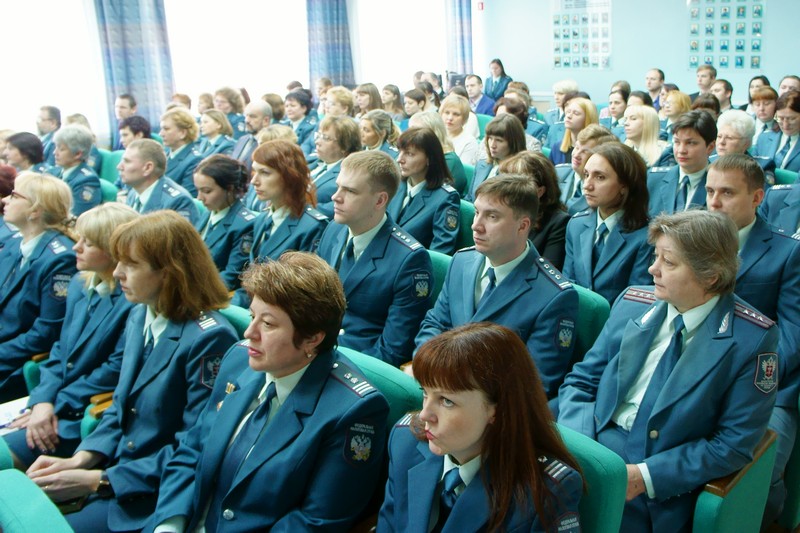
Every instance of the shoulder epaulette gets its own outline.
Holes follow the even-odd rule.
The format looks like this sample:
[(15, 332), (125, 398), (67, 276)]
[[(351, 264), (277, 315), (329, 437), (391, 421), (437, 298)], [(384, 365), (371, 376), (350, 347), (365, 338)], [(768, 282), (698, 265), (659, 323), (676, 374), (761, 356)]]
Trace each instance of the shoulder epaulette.
[(538, 118), (531, 116), (529, 116), (528, 123), (533, 122), (539, 124), (545, 125), (547, 124), (543, 121), (538, 119)]
[(767, 329), (774, 325), (774, 322), (770, 319), (754, 309), (737, 302), (735, 305), (735, 315), (761, 327)]
[(353, 369), (347, 364), (340, 360), (334, 363), (331, 373), (335, 378), (346, 386), (352, 391), (360, 397), (362, 397), (375, 390), (376, 390), (361, 374)]
[(634, 301), (647, 304), (651, 304), (655, 302), (656, 298), (654, 292), (646, 289), (636, 288), (630, 287), (632, 288), (628, 288), (623, 297), (626, 300)]
[(67, 251), (67, 249), (61, 242), (57, 240), (54, 240), (49, 243), (49, 246), (52, 252), (57, 255), (63, 253)]
[(395, 424), (395, 427), (406, 427), (410, 426), (411, 421), (413, 417), (413, 413), (409, 413), (405, 415)]
[(202, 313), (196, 321), (200, 329), (204, 330), (204, 331), (218, 325), (218, 323), (212, 316)]
[(667, 172), (673, 167), (667, 166), (662, 166), (660, 167), (653, 167), (649, 169), (651, 173)]
[(417, 250), (423, 246), (411, 236), (400, 228), (393, 225), (391, 234), (393, 238), (407, 247), (412, 250)]
[(788, 238), (796, 240), (800, 240), (800, 232), (791, 234), (789, 234), (782, 228), (772, 226), (771, 229), (772, 233), (778, 235), (782, 237)]
[(167, 194), (172, 197), (177, 197), (180, 193), (180, 191), (172, 186), (165, 182), (163, 185), (164, 190), (166, 190)]
[(587, 210), (580, 211), (571, 216), (573, 217), (571, 218), (577, 218), (589, 215), (593, 211), (590, 209), (585, 209)]
[(81, 169), (81, 172), (83, 175), (90, 176), (94, 173), (89, 169), (84, 167), (84, 168)]
[(557, 168), (571, 167), (571, 163), (562, 163), (555, 165), (556, 169)]
[(244, 347), (249, 347), (250, 343), (249, 339), (242, 339), (244, 340), (239, 341), (236, 345)]
[(570, 471), (570, 467), (557, 459), (550, 459), (545, 456), (540, 456), (538, 460), (543, 467), (546, 475), (550, 477), (553, 481), (558, 482), (564, 478)]
[(202, 155), (202, 153), (198, 146), (194, 148), (192, 148), (192, 154), (196, 156), (201, 157)]
[(442, 185), (442, 188), (449, 193), (454, 192), (456, 192), (456, 189), (450, 185), (445, 183), (445, 184)]
[(793, 184), (779, 184), (771, 187), (771, 190), (789, 190), (793, 188)]
[(458, 250), (455, 253), (470, 251), (472, 251), (476, 249), (477, 248), (473, 245), (474, 246), (465, 247)]
[(572, 287), (572, 283), (563, 276), (554, 266), (550, 264), (543, 258), (539, 256), (538, 263), (539, 268), (547, 275), (550, 280), (562, 290), (567, 289)]
[(240, 217), (247, 221), (249, 221), (253, 220), (256, 216), (255, 214), (246, 208), (242, 208), (238, 214), (239, 216)]
[(307, 207), (305, 212), (314, 218), (319, 221), (323, 221), (328, 220), (328, 217), (316, 209), (312, 207)]

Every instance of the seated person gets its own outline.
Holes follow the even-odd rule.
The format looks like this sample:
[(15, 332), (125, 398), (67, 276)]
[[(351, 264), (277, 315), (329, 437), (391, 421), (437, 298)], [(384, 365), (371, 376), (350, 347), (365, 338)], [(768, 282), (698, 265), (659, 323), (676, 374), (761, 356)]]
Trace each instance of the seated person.
[[(673, 90), (668, 92), (662, 106), (661, 110), (666, 118), (661, 125), (661, 130), (666, 133), (666, 139), (670, 144), (673, 140), (674, 129), (674, 123), (683, 114), (691, 110), (691, 101), (689, 95), (677, 90)], [(663, 139), (663, 134), (660, 135)]]
[(152, 139), (140, 139), (130, 143), (118, 166), (121, 181), (131, 188), (125, 203), (141, 214), (164, 209), (172, 209), (197, 227), (200, 217), (199, 212), (190, 194), (182, 187), (164, 174), (167, 164), (167, 158), (161, 145)]
[(431, 129), (412, 127), (401, 135), (398, 142), (400, 153), (398, 160), (401, 176), (400, 186), (389, 205), (387, 212), (404, 230), (415, 238), (428, 249), (451, 255), (455, 252), (459, 229), (460, 209), (460, 199), (458, 193), (452, 186), (452, 179), (445, 162), (441, 144)]
[(774, 173), (775, 165), (773, 159), (766, 156), (750, 156), (750, 149), (755, 132), (754, 119), (742, 110), (733, 109), (721, 115), (717, 121), (718, 132), (716, 142), (716, 152), (709, 159), (712, 163), (720, 156), (735, 154), (743, 154), (754, 158), (764, 171), (768, 186), (774, 184)]
[(199, 128), (203, 138), (198, 147), (202, 160), (214, 154), (230, 155), (234, 147), (235, 142), (232, 136), (233, 130), (230, 123), (224, 113), (216, 109), (212, 109), (205, 112), (201, 115)]
[(470, 108), (476, 115), (479, 114), (493, 116), (493, 109), (495, 101), (483, 93), (483, 84), (482, 80), (478, 75), (470, 74), (465, 79), (464, 85), (468, 95)]
[(48, 170), (48, 173), (61, 178), (69, 185), (72, 192), (73, 204), (72, 213), (77, 216), (100, 204), (102, 200), (99, 178), (93, 169), (88, 166), (87, 161), (95, 138), (89, 129), (79, 125), (69, 125), (58, 130), (54, 135), (55, 151), (55, 161), (58, 168)]
[(463, 164), (474, 166), (478, 160), (479, 152), (479, 144), (475, 137), (468, 133), (464, 127), (468, 119), (470, 111), (469, 103), (467, 99), (456, 94), (453, 94), (446, 97), (442, 102), (439, 112), (444, 122), (448, 134), (448, 138), (452, 144), (455, 153)]
[(48, 167), (55, 165), (55, 144), (53, 140), (54, 133), (62, 126), (61, 121), (61, 113), (58, 107), (51, 106), (42, 106), (37, 120), (37, 127), (43, 147), (44, 161)]
[(162, 115), (160, 132), (166, 152), (167, 160), (166, 173), (169, 178), (189, 192), (190, 198), (196, 195), (193, 180), (194, 170), (203, 158), (197, 144), (199, 130), (195, 119), (189, 111), (180, 107), (176, 107), (169, 110)]
[(286, 117), (298, 138), (298, 143), (306, 156), (312, 153), (314, 149), (315, 132), (317, 131), (317, 120), (315, 113), (313, 117), (308, 113), (313, 110), (311, 95), (303, 88), (294, 90), (285, 96), (285, 109)]
[(247, 168), (247, 175), (250, 176), (251, 166), (251, 157), (253, 152), (259, 144), (256, 136), (260, 131), (269, 126), (272, 120), (272, 110), (268, 103), (262, 100), (254, 100), (248, 104), (244, 109), (246, 133), (239, 138), (234, 146), (230, 155), (245, 164)]
[(620, 143), (607, 143), (594, 149), (585, 166), (585, 176), (583, 180), (583, 190), (589, 209), (574, 215), (567, 226), (566, 247), (566, 258), (563, 271), (566, 278), (605, 297), (611, 305), (628, 286), (646, 283), (651, 279), (648, 270), (652, 254), (652, 247), (647, 243), (648, 197), (646, 182), (646, 168), (642, 159), (633, 149)]
[(75, 113), (66, 117), (65, 124), (68, 125), (80, 125), (85, 127), (92, 134), (92, 144), (85, 160), (87, 166), (99, 176), (101, 170), (103, 159), (96, 145), (97, 140), (95, 134), (92, 132), (90, 124), (86, 116), (79, 113)]
[(624, 129), (625, 118), (625, 113), (627, 106), (627, 100), (631, 93), (623, 88), (616, 88), (609, 94), (607, 107), (610, 117), (599, 118), (599, 124), (607, 128), (616, 136), (623, 139), (625, 134)]
[(778, 122), (775, 119), (776, 106), (778, 94), (772, 87), (765, 86), (755, 89), (752, 93), (752, 105), (755, 115), (755, 132), (752, 142), (752, 146), (756, 146), (758, 138), (764, 133), (769, 132), (781, 132)]
[(666, 142), (659, 139), (660, 124), (657, 113), (653, 107), (647, 106), (627, 106), (625, 113), (625, 123), (624, 127), (625, 135), (624, 143), (633, 148), (644, 160), (647, 167), (655, 166), (666, 146)]
[(5, 205), (3, 199), (10, 195), (14, 187), (14, 181), (18, 172), (12, 165), (0, 164), (0, 252), (8, 240), (18, 232), (17, 228), (12, 224), (6, 222), (3, 216)]
[(472, 225), (475, 246), (455, 253), (435, 306), (427, 313), (414, 342), (417, 348), (439, 333), (470, 322), (490, 321), (511, 328), (522, 338), (541, 375), (548, 398), (554, 397), (568, 369), (574, 348), (573, 339), (577, 317), (578, 295), (571, 285), (554, 267), (546, 262), (528, 240), (531, 227), (538, 215), (538, 199), (536, 187), (528, 176), (503, 174), (487, 181), (478, 188), (475, 204), (475, 219)]
[(30, 393), (26, 412), (10, 426), (21, 430), (3, 436), (11, 451), (16, 469), (26, 470), (41, 453), (62, 457), (71, 456), (80, 442), (81, 424), (85, 409), (93, 395), (112, 390), (118, 383), (125, 337), (124, 330), (132, 306), (123, 295), (121, 288), (114, 280), (113, 273), (116, 263), (110, 255), (109, 239), (116, 227), (137, 218), (138, 214), (129, 207), (116, 203), (108, 203), (91, 209), (79, 217), (76, 228), (79, 238), (74, 247), (76, 253), (78, 274), (73, 277), (67, 292), (65, 323), (59, 339), (50, 350), (49, 358), (40, 364), (40, 382)]
[(578, 505), (584, 488), (576, 461), (568, 452), (554, 424), (536, 368), (528, 355), (525, 345), (514, 332), (502, 326), (485, 323), (465, 325), (437, 336), (421, 347), (414, 361), (415, 370), (423, 391), (423, 409), (400, 420), (391, 433), (389, 477), (377, 527), (379, 531), (422, 533), (432, 531), (581, 531)]
[(416, 128), (427, 128), (432, 130), (439, 142), (444, 153), (444, 160), (452, 178), (452, 185), (460, 195), (466, 192), (467, 186), (466, 172), (463, 164), (456, 154), (448, 136), (442, 117), (437, 113), (418, 113), (409, 120), (409, 127)]
[(650, 268), (656, 287), (630, 287), (616, 303), (595, 345), (567, 376), (559, 394), (559, 423), (591, 437), (618, 454), (628, 466), (627, 500), (620, 532), (689, 532), (698, 491), (709, 481), (743, 468), (767, 428), (777, 392), (779, 364), (775, 353), (779, 335), (774, 323), (733, 294), (738, 264), (736, 226), (726, 215), (695, 210), (671, 215), (659, 215), (650, 223), (649, 240), (655, 247), (655, 262)]
[(399, 185), (400, 173), (396, 163), (387, 155), (379, 151), (366, 151), (348, 156), (342, 163), (342, 170), (336, 181), (338, 188), (333, 197), (335, 208), (334, 222), (328, 225), (319, 244), (318, 254), (337, 270), (342, 281), (348, 306), (343, 322), (339, 343), (395, 365), (408, 361), (413, 345), (413, 338), (430, 304), (430, 293), (433, 281), (431, 261), (427, 252), (419, 242), (396, 225), (386, 210)]
[(200, 423), (186, 436), (164, 472), (159, 501), (152, 523), (179, 525), (178, 531), (192, 531), (201, 526), (207, 531), (217, 531), (231, 525), (230, 519), (239, 530), (349, 530), (376, 490), (383, 463), (388, 405), (382, 394), (365, 380), (356, 366), (334, 348), (345, 309), (344, 291), (335, 271), (321, 259), (308, 253), (287, 252), (277, 260), (251, 266), (244, 276), (243, 285), (252, 299), (251, 312), (253, 319), (244, 336), (250, 344), (236, 344), (226, 356), (224, 365), (238, 359), (246, 367), (233, 383), (217, 380), (214, 394), (227, 392), (219, 407), (210, 405)]
[[(245, 102), (241, 91), (235, 89), (230, 87), (223, 87), (215, 92), (213, 96), (213, 107), (225, 115), (231, 127), (233, 140), (237, 140), (245, 134), (245, 118), (243, 113)], [(208, 110), (204, 110), (199, 112), (203, 114)]]
[(585, 165), (594, 148), (602, 144), (619, 142), (618, 138), (612, 134), (610, 130), (598, 124), (591, 124), (579, 133), (572, 151), (571, 163), (565, 163), (554, 166), (558, 177), (561, 201), (566, 205), (570, 216), (585, 210), (589, 207), (582, 193), (582, 187)]
[(198, 198), (208, 210), (201, 217), (197, 227), (228, 290), (236, 290), (240, 285), (240, 276), (249, 258), (253, 242), (253, 227), (256, 216), (242, 204), (241, 199), (246, 191), (249, 178), (246, 165), (228, 156), (217, 154), (204, 159), (195, 170), (194, 180)]
[(123, 150), (127, 148), (128, 144), (134, 140), (143, 138), (148, 139), (152, 138), (150, 123), (144, 117), (138, 116), (131, 116), (119, 122), (119, 132), (120, 144)]
[(776, 113), (775, 118), (779, 125), (781, 132), (765, 132), (759, 138), (754, 151), (755, 156), (763, 156), (772, 159), (777, 169), (784, 169), (796, 172), (800, 171), (800, 145), (798, 141), (800, 130), (800, 93), (793, 91), (789, 91), (778, 98), (776, 105)]
[(81, 511), (64, 516), (75, 531), (125, 531), (142, 529), (154, 511), (158, 495), (160, 477), (183, 434), (194, 427), (210, 393), (221, 358), (236, 341), (236, 332), (216, 310), (228, 304), (227, 291), (198, 233), (186, 220), (168, 209), (140, 217), (117, 228), (111, 238), (112, 256), (119, 261), (114, 272), (128, 301), (138, 305), (132, 310), (127, 323), (121, 373), (111, 407), (106, 411), (94, 432), (82, 441), (74, 455), (68, 459), (41, 455), (28, 470), (28, 474), (56, 503), (90, 495)]
[[(494, 111), (496, 116), (504, 114), (510, 114), (517, 117), (525, 128), (526, 150), (533, 152), (541, 152), (542, 144), (538, 138), (528, 133), (527, 126), (530, 124), (528, 111), (528, 107), (523, 101), (518, 98), (509, 98), (503, 97), (495, 103)], [(486, 156), (482, 152), (481, 156)]]
[(75, 235), (71, 228), (71, 193), (68, 185), (57, 178), (26, 172), (16, 177), (13, 192), (4, 198), (4, 221), (16, 227), (20, 236), (8, 239), (0, 254), (0, 355), (0, 403), (23, 397), (27, 393), (21, 367), (34, 355), (49, 351), (60, 335), (66, 309), (66, 297), (70, 280), (76, 271), (74, 247)]
[(558, 138), (550, 145), (550, 153), (549, 157), (554, 164), (563, 163), (570, 160), (573, 147), (578, 134), (586, 127), (593, 124), (598, 124), (598, 119), (596, 107), (588, 98), (574, 97), (567, 101), (565, 106), (564, 132), (562, 137)]
[(41, 173), (46, 173), (50, 167), (44, 161), (44, 155), (42, 141), (35, 135), (28, 132), (21, 132), (10, 135), (6, 139), (6, 147), (2, 153), (9, 165), (11, 165), (19, 172), (27, 171)]
[(311, 172), (311, 177), (317, 192), (318, 209), (327, 217), (333, 217), (334, 211), (334, 203), (330, 197), (336, 192), (336, 180), (339, 174), (342, 160), (349, 155), (361, 150), (361, 142), (359, 126), (352, 118), (344, 116), (340, 117), (325, 117), (319, 124), (319, 129), (313, 136), (315, 147), (319, 160), (316, 166)]
[(380, 109), (374, 109), (366, 113), (359, 121), (359, 126), (362, 144), (365, 150), (373, 150), (377, 149), (382, 151), (394, 159), (399, 155), (396, 146), (400, 131), (388, 113)]
[(537, 216), (532, 223), (529, 235), (529, 239), (545, 260), (559, 270), (563, 269), (565, 254), (566, 230), (570, 217), (559, 197), (559, 189), (555, 169), (550, 161), (541, 153), (535, 153), (523, 151), (504, 161), (500, 166), (500, 173), (505, 174), (519, 174), (527, 176), (532, 179), (536, 187), (539, 202)]
[(473, 179), (465, 200), (474, 202), (477, 188), (485, 181), (497, 175), (500, 162), (526, 149), (525, 131), (522, 124), (516, 116), (505, 114), (496, 117), (486, 125), (484, 141), (486, 158), (479, 161), (475, 168)]

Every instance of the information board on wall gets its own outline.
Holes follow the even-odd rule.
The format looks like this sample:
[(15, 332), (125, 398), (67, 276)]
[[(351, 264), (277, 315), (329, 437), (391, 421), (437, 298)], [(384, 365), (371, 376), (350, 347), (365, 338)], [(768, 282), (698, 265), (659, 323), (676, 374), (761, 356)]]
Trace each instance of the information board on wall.
[(611, 0), (552, 0), (553, 54), (553, 68), (558, 69), (606, 69), (610, 67), (612, 43), (611, 34)]
[(762, 48), (763, 22), (766, 0), (691, 0), (687, 3), (689, 32), (687, 45), (688, 55), (688, 67), (693, 70), (702, 64), (709, 64), (718, 69), (762, 69)]

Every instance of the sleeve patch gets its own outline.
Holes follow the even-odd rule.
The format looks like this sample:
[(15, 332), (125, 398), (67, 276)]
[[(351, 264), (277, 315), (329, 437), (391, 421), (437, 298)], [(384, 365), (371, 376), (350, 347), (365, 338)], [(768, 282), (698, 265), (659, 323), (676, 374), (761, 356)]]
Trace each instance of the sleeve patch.
[(567, 318), (562, 318), (558, 324), (556, 336), (556, 346), (561, 350), (567, 350), (571, 348), (573, 344), (575, 326), (575, 322), (571, 319)]
[(86, 186), (82, 189), (81, 193), (81, 197), (83, 201), (88, 202), (92, 200), (94, 193), (93, 188), (88, 186)]
[(758, 390), (766, 394), (771, 392), (778, 386), (778, 354), (769, 352), (760, 354), (757, 357), (754, 384)]
[(446, 225), (449, 229), (453, 230), (458, 228), (459, 222), (459, 213), (458, 209), (452, 207), (447, 209), (446, 214)]
[(572, 533), (570, 532), (580, 533), (581, 529), (579, 515), (575, 512), (568, 512), (558, 517), (557, 521), (557, 529), (558, 533)]
[(219, 371), (222, 360), (222, 357), (218, 356), (206, 356), (201, 359), (201, 383), (206, 387), (212, 390)]
[(413, 286), (415, 297), (418, 299), (423, 299), (428, 298), (430, 291), (430, 273), (426, 272), (418, 272), (413, 275)]
[(355, 465), (363, 464), (367, 464), (371, 456), (373, 439), (375, 438), (375, 425), (368, 423), (359, 423), (354, 424), (348, 429), (345, 437), (344, 450), (344, 456), (348, 463)]
[(71, 276), (66, 274), (55, 274), (52, 278), (52, 289), (51, 287), (52, 296), (57, 299), (62, 300), (66, 298), (68, 292), (68, 288), (71, 280)]
[(249, 255), (252, 249), (253, 241), (253, 233), (247, 233), (243, 235), (240, 247), (241, 253), (245, 255)]

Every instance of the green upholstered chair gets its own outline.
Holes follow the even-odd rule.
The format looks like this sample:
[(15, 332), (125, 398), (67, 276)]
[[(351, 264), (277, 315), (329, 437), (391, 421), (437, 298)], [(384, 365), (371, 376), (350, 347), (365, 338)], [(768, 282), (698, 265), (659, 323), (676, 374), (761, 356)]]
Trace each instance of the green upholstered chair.
[(431, 292), (431, 307), (434, 304), (442, 289), (447, 272), (448, 272), (452, 257), (446, 254), (440, 252), (428, 250), (429, 256), (430, 256), (433, 268), (433, 286)]
[(586, 487), (586, 491), (581, 500), (580, 506), (581, 530), (585, 533), (606, 533), (619, 531), (621, 523), (627, 485), (627, 469), (623, 460), (616, 454), (595, 441), (571, 429), (557, 425), (565, 444), (580, 465)]
[(100, 149), (99, 150), (102, 155), (102, 163), (100, 175), (101, 185), (103, 181), (113, 184), (115, 183), (118, 177), (118, 172), (117, 167), (121, 160), (124, 153), (124, 150), (111, 151)]
[(349, 348), (340, 346), (339, 350), (360, 368), (367, 380), (385, 396), (389, 404), (390, 409), (388, 419), (389, 429), (408, 412), (422, 409), (422, 394), (419, 383), (399, 369), (374, 357), (370, 356)]
[(244, 339), (244, 333), (251, 321), (249, 310), (234, 305), (230, 305), (227, 307), (219, 310), (219, 312), (229, 321), (236, 331), (240, 339)]
[(489, 115), (481, 114), (476, 114), (478, 122), (479, 130), (479, 140), (482, 140), (485, 136), (485, 130), (488, 123), (492, 121), (495, 117)]
[(792, 184), (798, 181), (799, 172), (796, 172), (784, 169), (775, 169), (775, 180), (776, 184)]
[(693, 531), (700, 533), (755, 532), (759, 531), (769, 489), (776, 453), (776, 435), (772, 430), (768, 430), (756, 448), (753, 461), (739, 471), (708, 483), (698, 497), (694, 514)]
[(604, 297), (588, 289), (577, 285), (572, 286), (578, 293), (578, 320), (575, 331), (575, 344), (573, 356), (573, 362), (579, 362), (594, 344), (608, 318), (610, 311), (610, 305)]
[(30, 392), (40, 383), (40, 373), (39, 364), (44, 361), (49, 357), (49, 353), (43, 353), (35, 355), (23, 365), (23, 377), (25, 381), (28, 392)]
[[(11, 452), (8, 446), (3, 438), (0, 438), (0, 470), (7, 470), (13, 468), (13, 461), (11, 456)], [(0, 522), (0, 530), (2, 530), (2, 522)]]
[(64, 518), (58, 508), (42, 490), (22, 472), (11, 469), (0, 471), (0, 528), (5, 533), (72, 533), (72, 529)]
[(547, 157), (549, 158), (551, 151), (550, 147), (543, 146), (541, 149), (543, 154)]
[(102, 203), (116, 202), (118, 190), (114, 184), (101, 178), (100, 183), (101, 187)]
[(469, 191), (471, 187), (474, 176), (475, 166), (471, 165), (463, 164), (466, 180), (466, 186), (465, 191)]
[(163, 141), (162, 137), (159, 134), (151, 132), (151, 138), (156, 141), (162, 145), (164, 144)]
[(464, 200), (460, 200), (460, 224), (457, 242), (457, 249), (473, 246), (474, 242), (471, 227), (474, 219), (475, 209), (473, 204)]
[(800, 427), (799, 427), (792, 453), (787, 463), (784, 473), (784, 479), (787, 490), (787, 495), (783, 512), (778, 521), (780, 525), (793, 532), (800, 524)]

